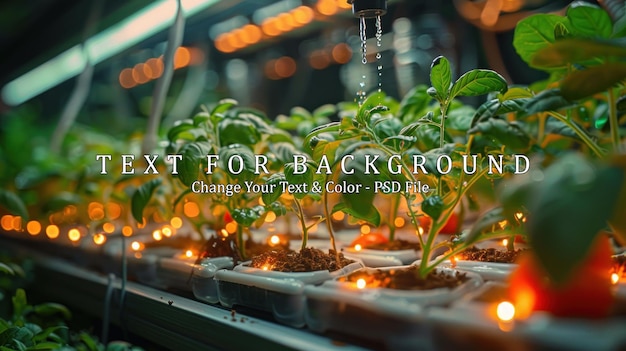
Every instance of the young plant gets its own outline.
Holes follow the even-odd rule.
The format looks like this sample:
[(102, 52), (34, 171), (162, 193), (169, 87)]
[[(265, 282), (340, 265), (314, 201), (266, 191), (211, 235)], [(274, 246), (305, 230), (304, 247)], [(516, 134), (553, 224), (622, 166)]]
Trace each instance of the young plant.
[[(462, 106), (455, 98), (463, 96), (477, 96), (499, 91), (501, 101), (506, 100), (507, 82), (494, 71), (476, 69), (466, 73), (453, 83), (449, 61), (441, 56), (434, 60), (431, 70), (432, 88), (416, 88), (403, 101), (396, 116), (397, 105), (386, 106), (390, 101), (381, 93), (372, 94), (358, 109), (356, 114), (343, 116), (341, 121), (325, 125), (311, 132), (304, 141), (311, 146), (314, 159), (319, 163), (323, 157), (327, 157), (338, 180), (363, 185), (363, 191), (352, 193), (343, 193), (331, 211), (343, 211), (360, 220), (379, 226), (382, 217), (373, 202), (377, 194), (374, 190), (377, 182), (394, 182), (417, 184), (419, 180), (429, 184), (430, 192), (403, 189), (388, 196), (400, 196), (405, 202), (417, 233), (419, 229), (418, 208), (433, 219), (425, 239), (418, 235), (424, 253), (419, 272), (425, 276), (444, 260), (463, 250), (473, 242), (498, 236), (511, 235), (509, 230), (486, 232), (485, 228), (492, 228), (493, 224), (505, 220), (500, 210), (494, 210), (485, 215), (463, 245), (452, 245), (448, 242), (436, 243), (435, 239), (469, 190), (478, 182), (488, 177), (499, 177), (487, 162), (489, 157), (505, 160), (504, 171), (511, 166), (514, 159), (511, 152), (528, 146), (528, 138), (523, 131), (508, 123), (490, 122), (486, 125), (475, 116), (478, 111)], [(504, 139), (514, 138), (516, 142), (510, 147), (504, 143), (481, 143), (481, 153), (476, 153), (475, 140), (495, 140), (494, 135)], [(432, 262), (431, 257), (435, 249), (451, 245), (451, 250), (440, 259)], [(343, 165), (355, 171), (352, 175), (340, 172), (342, 160), (347, 155), (351, 159)], [(449, 160), (451, 170), (445, 173), (436, 161), (442, 158)], [(416, 171), (414, 159), (424, 159), (422, 174)], [(366, 169), (373, 166), (380, 171), (375, 174), (367, 174)], [(327, 193), (323, 193), (324, 207), (328, 208)], [(466, 173), (463, 168), (465, 160), (472, 171)], [(332, 181), (330, 174), (325, 181)]]

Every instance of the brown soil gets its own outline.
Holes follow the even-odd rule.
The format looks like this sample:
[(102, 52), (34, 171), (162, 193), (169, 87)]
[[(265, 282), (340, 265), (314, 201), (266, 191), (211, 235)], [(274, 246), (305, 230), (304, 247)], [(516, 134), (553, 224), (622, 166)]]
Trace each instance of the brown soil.
[(517, 249), (513, 251), (503, 250), (493, 248), (483, 249), (479, 249), (475, 247), (471, 247), (464, 251), (463, 253), (459, 254), (458, 259), (476, 261), (484, 262), (501, 263), (514, 263), (522, 252), (526, 251), (528, 249)]
[(289, 250), (289, 243), (282, 244), (274, 246), (270, 246), (269, 244), (265, 243), (261, 243), (250, 240), (246, 240), (245, 244), (246, 252), (247, 257), (253, 257), (269, 251), (276, 250)]
[(365, 249), (382, 250), (386, 251), (413, 250), (417, 251), (421, 250), (421, 246), (418, 242), (414, 242), (403, 240), (396, 240), (385, 243), (370, 244), (364, 247)]
[(201, 259), (205, 258), (224, 257), (232, 257), (235, 263), (242, 261), (234, 238), (233, 236), (226, 237), (214, 235), (207, 240), (202, 249), (196, 263), (199, 263)]
[(331, 250), (327, 253), (315, 248), (306, 248), (298, 252), (282, 250), (283, 251), (275, 250), (265, 252), (252, 258), (251, 267), (262, 269), (266, 268), (270, 270), (284, 272), (308, 272), (322, 270), (334, 271), (344, 267), (354, 261), (347, 259), (341, 254), (339, 254), (340, 259), (339, 266), (337, 263), (335, 253)]
[(457, 272), (451, 275), (441, 272), (432, 272), (425, 278), (420, 277), (418, 266), (408, 266), (410, 267), (400, 269), (384, 270), (379, 269), (366, 271), (359, 271), (339, 279), (342, 281), (356, 282), (360, 279), (364, 279), (367, 287), (377, 287), (401, 290), (427, 290), (441, 288), (453, 288), (460, 285), (468, 279), (465, 273)]

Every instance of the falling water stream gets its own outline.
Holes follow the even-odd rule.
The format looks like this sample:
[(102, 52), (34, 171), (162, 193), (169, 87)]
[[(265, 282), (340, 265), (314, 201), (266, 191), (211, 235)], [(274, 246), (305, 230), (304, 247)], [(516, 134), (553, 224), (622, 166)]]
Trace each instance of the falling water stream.
[(376, 40), (377, 49), (376, 58), (377, 62), (378, 82), (378, 92), (382, 92), (382, 69), (383, 67), (381, 61), (382, 38), (382, 23), (381, 16), (377, 16), (376, 19), (376, 36), (375, 34)]
[[(381, 16), (377, 16), (376, 19), (376, 34), (375, 34), (377, 50), (376, 56), (376, 60), (378, 76), (378, 92), (382, 92), (382, 72), (383, 66), (381, 62), (382, 54), (381, 56), (382, 38), (382, 23)], [(361, 15), (359, 23), (359, 34), (361, 42), (361, 61), (364, 66), (368, 64), (367, 55), (367, 46), (366, 23), (366, 18)], [(362, 77), (357, 94), (359, 105), (361, 105), (365, 99), (367, 94), (365, 86), (366, 76), (364, 73)]]

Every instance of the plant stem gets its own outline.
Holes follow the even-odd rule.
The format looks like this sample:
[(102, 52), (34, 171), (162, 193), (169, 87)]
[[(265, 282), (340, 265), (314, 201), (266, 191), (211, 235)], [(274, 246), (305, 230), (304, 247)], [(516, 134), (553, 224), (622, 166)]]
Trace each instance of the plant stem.
[(539, 123), (538, 128), (537, 143), (541, 145), (545, 137), (545, 127), (547, 119), (547, 117), (545, 113), (540, 113), (538, 117), (539, 121), (537, 122)]
[(389, 241), (394, 241), (395, 239), (395, 230), (396, 232), (395, 220), (399, 206), (400, 202), (400, 193), (392, 195), (391, 202), (389, 217), (388, 228), (389, 226)]
[(592, 151), (597, 156), (601, 158), (606, 154), (587, 134), (582, 128), (575, 123), (570, 120), (565, 116), (561, 114), (554, 111), (547, 111), (548, 115), (552, 116), (565, 124), (572, 129)]
[[(445, 122), (449, 101), (445, 101), (440, 103), (441, 119), (439, 129), (440, 129), (439, 148), (443, 148), (445, 141)], [(443, 195), (443, 180), (441, 176), (438, 177), (437, 193), (441, 198)]]
[(409, 194), (406, 194), (405, 197), (407, 204), (407, 205), (412, 222), (414, 224), (416, 232), (420, 245), (420, 246), (423, 250), (424, 247), (424, 242), (422, 236), (419, 232), (420, 225), (418, 224), (420, 223), (416, 216), (409, 199)]
[(294, 196), (294, 201), (296, 208), (298, 212), (298, 217), (301, 225), (302, 233), (302, 238), (301, 251), (305, 249), (307, 245), (308, 237), (308, 230), (305, 221), (304, 213), (302, 207), (297, 199)]
[[(322, 200), (324, 212), (324, 217), (326, 218), (327, 228), (330, 238), (332, 250), (335, 252), (335, 256), (337, 265), (340, 266), (340, 262), (339, 253), (336, 247), (336, 242), (332, 226), (332, 220), (330, 220), (330, 213), (328, 207), (328, 192), (324, 190), (323, 195), (323, 200)], [(328, 182), (328, 175), (324, 181)]]
[(620, 144), (619, 125), (617, 111), (617, 106), (614, 89), (609, 87), (608, 93), (609, 115), (611, 137), (613, 148), (613, 152), (618, 153), (620, 150)]

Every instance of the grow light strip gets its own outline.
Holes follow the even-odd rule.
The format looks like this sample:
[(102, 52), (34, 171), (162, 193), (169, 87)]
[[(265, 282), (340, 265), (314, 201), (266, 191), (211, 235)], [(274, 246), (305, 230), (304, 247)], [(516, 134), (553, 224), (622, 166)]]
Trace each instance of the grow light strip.
[[(85, 66), (87, 56), (93, 65), (100, 63), (122, 51), (163, 30), (170, 24), (176, 14), (176, 0), (165, 0), (156, 2), (138, 11), (125, 19), (88, 39), (83, 50), (81, 45), (76, 45), (5, 85), (2, 90), (2, 98), (7, 105), (18, 105), (42, 93), (79, 74)], [(190, 17), (203, 10), (217, 3), (220, 0), (182, 0), (181, 3), (186, 17)]]

